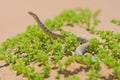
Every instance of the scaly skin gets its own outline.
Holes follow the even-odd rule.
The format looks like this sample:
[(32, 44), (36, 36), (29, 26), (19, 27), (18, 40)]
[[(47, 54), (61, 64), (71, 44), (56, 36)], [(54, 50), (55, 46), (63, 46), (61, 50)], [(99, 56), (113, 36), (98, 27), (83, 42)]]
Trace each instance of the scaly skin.
[[(48, 29), (47, 28), (40, 20), (38, 16), (34, 13), (32, 12), (28, 12), (34, 19), (44, 32), (48, 35), (54, 38), (58, 38), (65, 39), (65, 36), (60, 34), (54, 33), (52, 32)], [(76, 36), (77, 39), (83, 43), (84, 44), (82, 44), (76, 48), (75, 52), (75, 56), (82, 55), (84, 54), (88, 46), (88, 43), (89, 39), (85, 37), (80, 36)]]
[(37, 23), (47, 35), (57, 38), (58, 37), (64, 39), (66, 37), (60, 34), (57, 34), (52, 32), (48, 29), (47, 28), (40, 20), (36, 14), (32, 12), (29, 12), (29, 13), (34, 19)]

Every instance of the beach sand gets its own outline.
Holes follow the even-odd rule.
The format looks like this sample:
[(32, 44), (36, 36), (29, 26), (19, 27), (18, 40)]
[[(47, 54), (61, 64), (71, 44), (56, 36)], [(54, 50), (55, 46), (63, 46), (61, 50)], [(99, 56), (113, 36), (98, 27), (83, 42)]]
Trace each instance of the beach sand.
[[(98, 29), (105, 30), (111, 30), (116, 32), (120, 32), (120, 27), (117, 26), (111, 23), (110, 24), (111, 19), (116, 19), (120, 20), (120, 0), (58, 0), (60, 1), (56, 0), (1, 0), (0, 5), (0, 42), (4, 41), (8, 38), (13, 37), (17, 34), (25, 31), (28, 25), (36, 24), (32, 17), (29, 14), (28, 16), (28, 11), (32, 11), (36, 13), (40, 18), (43, 21), (43, 23), (46, 18), (52, 19), (57, 15), (64, 10), (79, 8), (88, 8), (92, 10), (93, 12), (99, 9), (102, 11), (99, 17), (99, 18), (101, 21), (100, 25), (96, 28)], [(0, 75), (2, 80), (28, 80), (20, 75), (21, 76), (17, 76), (15, 71), (10, 70), (10, 67), (8, 66), (3, 66), (5, 63), (4, 61), (0, 61), (0, 66), (2, 66), (4, 67), (0, 67)], [(75, 27), (71, 28), (65, 28), (63, 29), (68, 30), (77, 35), (81, 35), (83, 34), (86, 36), (95, 36), (84, 30), (82, 30), (79, 26), (75, 25)], [(107, 73), (107, 71), (109, 75), (110, 73), (111, 75), (112, 71), (108, 69), (103, 63), (103, 72), (106, 71), (105, 75), (108, 77)], [(54, 76), (51, 76), (56, 74), (55, 73), (53, 70), (49, 79), (45, 79), (48, 80), (54, 80)], [(82, 79), (80, 80), (84, 80), (86, 76), (85, 76), (84, 71), (77, 74), (82, 75)], [(72, 67), (69, 68), (72, 69)], [(60, 79), (62, 80), (62, 78)], [(111, 80), (113, 80), (112, 78)], [(77, 68), (77, 65), (76, 66)]]

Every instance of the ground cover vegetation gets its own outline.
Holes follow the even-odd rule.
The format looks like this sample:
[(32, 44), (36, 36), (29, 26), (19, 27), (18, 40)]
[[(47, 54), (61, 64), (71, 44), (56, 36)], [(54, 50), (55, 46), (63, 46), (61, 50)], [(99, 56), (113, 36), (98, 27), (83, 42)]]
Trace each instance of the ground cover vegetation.
[[(11, 69), (16, 71), (18, 75), (23, 75), (23, 77), (27, 77), (28, 79), (29, 80), (42, 80), (48, 78), (49, 78), (52, 69), (58, 70), (56, 75), (51, 75), (55, 77), (55, 79), (60, 79), (61, 75), (65, 75), (65, 74), (69, 73), (69, 67), (72, 63), (81, 64), (85, 65), (87, 69), (86, 75), (89, 76), (85, 79), (88, 80), (96, 80), (101, 78), (102, 77), (102, 73), (100, 73), (101, 69), (101, 64), (103, 63), (113, 70), (114, 76), (115, 74), (116, 79), (120, 79), (120, 61), (119, 63), (120, 55), (120, 44), (119, 46), (120, 40), (120, 33), (115, 33), (112, 31), (95, 30), (97, 26), (100, 22), (101, 21), (97, 18), (98, 14), (99, 16), (100, 10), (93, 12), (91, 10), (78, 8), (79, 9), (71, 10), (66, 10), (61, 13), (53, 19), (48, 19), (44, 22), (48, 29), (52, 31), (53, 30), (59, 30), (61, 35), (62, 34), (66, 36), (65, 40), (63, 40), (59, 38), (55, 38), (55, 39), (48, 35), (37, 25), (30, 25), (28, 26), (26, 31), (17, 35), (15, 36), (17, 37), (10, 38), (0, 44), (0, 60), (4, 60), (7, 64), (9, 64)], [(89, 55), (85, 56), (74, 56), (74, 51), (80, 44), (81, 46), (81, 42), (76, 39), (75, 35), (70, 32), (62, 30), (61, 29), (62, 25), (67, 25), (74, 28), (74, 24), (82, 24), (86, 25), (86, 30), (87, 30), (93, 34), (94, 34), (98, 35), (101, 39), (102, 40), (95, 38), (90, 39), (86, 53), (90, 53)], [(75, 74), (73, 74), (68, 76), (63, 80), (79, 80), (82, 76)], [(39, 64), (40, 71), (36, 71), (34, 65), (35, 64)], [(115, 20), (111, 20), (111, 22), (116, 24), (119, 25), (119, 21)]]

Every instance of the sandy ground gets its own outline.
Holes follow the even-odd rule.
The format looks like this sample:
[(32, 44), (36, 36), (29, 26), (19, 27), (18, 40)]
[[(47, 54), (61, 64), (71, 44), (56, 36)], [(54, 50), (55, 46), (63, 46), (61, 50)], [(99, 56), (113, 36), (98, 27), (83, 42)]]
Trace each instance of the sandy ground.
[[(102, 11), (99, 17), (102, 21), (100, 25), (99, 25), (97, 29), (112, 30), (116, 32), (120, 32), (120, 27), (118, 27), (110, 23), (110, 20), (113, 19), (119, 19), (120, 21), (120, 9), (119, 11), (120, 4), (119, 6), (120, 0), (73, 0), (52, 0), (1, 0), (0, 3), (0, 42), (4, 41), (7, 38), (12, 37), (21, 32), (25, 31), (26, 27), (31, 24), (35, 24), (34, 20), (27, 14), (28, 11), (32, 11), (38, 14), (42, 21), (43, 21), (47, 18), (53, 18), (61, 12), (66, 9), (74, 9), (79, 7), (84, 8), (89, 8), (93, 11), (98, 10), (96, 9), (101, 9)], [(2, 79), (3, 80), (28, 80), (25, 78), (20, 77), (22, 76), (16, 76), (16, 72), (10, 70), (9, 66), (3, 66), (5, 63), (2, 61), (0, 61), (0, 75)], [(78, 26), (77, 26), (73, 28), (66, 28), (64, 29), (69, 30), (77, 35), (79, 35), (83, 34), (86, 36), (92, 36), (90, 37), (94, 36), (90, 34), (84, 30), (80, 30)], [(80, 73), (83, 75), (85, 74)], [(104, 69), (103, 70), (104, 72)]]

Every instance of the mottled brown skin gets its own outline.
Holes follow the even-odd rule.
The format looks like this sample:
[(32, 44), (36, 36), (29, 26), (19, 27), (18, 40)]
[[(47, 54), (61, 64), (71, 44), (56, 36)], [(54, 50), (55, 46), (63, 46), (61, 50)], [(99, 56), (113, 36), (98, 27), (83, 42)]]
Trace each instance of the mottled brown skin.
[(55, 33), (52, 32), (48, 29), (47, 28), (40, 20), (36, 14), (32, 12), (29, 12), (29, 13), (34, 19), (37, 23), (47, 35), (57, 38), (58, 37), (64, 39), (65, 37), (65, 36)]
[[(48, 35), (54, 38), (58, 38), (65, 39), (65, 36), (63, 35), (51, 32), (40, 20), (38, 16), (34, 13), (32, 12), (28, 12), (34, 19), (44, 32)], [(85, 37), (80, 36), (76, 36), (77, 39), (83, 43), (84, 44), (82, 44), (78, 47), (76, 48), (75, 53), (76, 56), (81, 55), (83, 55), (85, 52), (88, 46), (88, 43), (89, 39)]]

